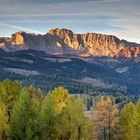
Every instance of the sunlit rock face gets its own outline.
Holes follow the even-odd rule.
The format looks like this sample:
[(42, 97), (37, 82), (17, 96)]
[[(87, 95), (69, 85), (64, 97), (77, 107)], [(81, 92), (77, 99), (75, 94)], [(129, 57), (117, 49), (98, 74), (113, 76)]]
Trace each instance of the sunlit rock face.
[(0, 40), (0, 47), (3, 48), (7, 48), (4, 50), (12, 50), (29, 49), (42, 50), (50, 54), (62, 54), (66, 55), (67, 54), (72, 55), (76, 55), (84, 57), (93, 56), (98, 56), (121, 57), (125, 57), (129, 58), (134, 57), (138, 57), (140, 53), (140, 44), (133, 43), (122, 40), (112, 35), (100, 34), (94, 33), (76, 34), (69, 30), (65, 29), (54, 28), (56, 29), (49, 30), (47, 34), (43, 35), (37, 35), (29, 33), (22, 32), (18, 32), (12, 35), (10, 39)]
[(5, 43), (0, 43), (0, 47), (1, 49), (5, 47)]
[(129, 58), (134, 57), (138, 57), (138, 56), (140, 53), (140, 45), (135, 43), (130, 43), (124, 40), (121, 40), (116, 37), (112, 35), (98, 34), (94, 33), (78, 34), (74, 34), (72, 31), (64, 29), (60, 29), (56, 28), (49, 31), (48, 34), (50, 34), (54, 37), (53, 42), (60, 41), (62, 45), (63, 44), (62, 46), (68, 46), (79, 53), (80, 55), (84, 57), (89, 56), (102, 56), (117, 57), (121, 56)]
[(11, 35), (11, 44), (15, 45), (16, 46), (25, 44), (24, 43), (24, 37), (20, 34), (22, 33), (18, 32), (16, 33)]

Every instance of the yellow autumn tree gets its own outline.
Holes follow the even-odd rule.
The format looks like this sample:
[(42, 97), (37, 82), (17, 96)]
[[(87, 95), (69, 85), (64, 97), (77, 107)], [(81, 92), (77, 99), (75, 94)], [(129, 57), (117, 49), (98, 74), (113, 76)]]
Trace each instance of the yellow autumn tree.
[(105, 139), (111, 140), (111, 130), (113, 126), (117, 123), (118, 119), (118, 113), (119, 111), (116, 105), (117, 104), (114, 104), (110, 97), (109, 98), (108, 96), (106, 100), (104, 96), (101, 96), (100, 100), (98, 101), (97, 102), (95, 108), (93, 110), (93, 121), (95, 125), (97, 133), (97, 136), (101, 139), (107, 140)]
[(88, 118), (85, 116), (84, 111), (84, 105), (82, 100), (81, 97), (74, 98), (69, 94), (68, 90), (62, 87), (57, 87), (52, 91), (48, 93), (48, 94), (43, 101), (41, 108), (41, 124), (42, 136), (41, 140), (86, 140), (90, 140), (90, 136), (91, 137), (89, 133), (91, 129)]
[(7, 138), (7, 134), (9, 129), (8, 120), (8, 115), (6, 114), (7, 112), (6, 107), (4, 103), (2, 103), (1, 99), (0, 101), (0, 140), (6, 140)]
[[(46, 138), (49, 139), (53, 140), (57, 140), (59, 138), (57, 138), (59, 134), (58, 133), (58, 125), (60, 121), (59, 118), (62, 114), (67, 105), (71, 102), (71, 97), (68, 92), (68, 90), (63, 88), (64, 87), (58, 87), (53, 90), (54, 91), (49, 92), (47, 96), (45, 98), (42, 104), (41, 111), (42, 128), (43, 129), (42, 136), (42, 140), (46, 140)], [(64, 131), (63, 132), (64, 134)]]
[(58, 87), (56, 88), (50, 93), (49, 93), (52, 97), (52, 99), (53, 97), (56, 104), (56, 109), (55, 110), (57, 114), (61, 113), (62, 109), (70, 102), (71, 102), (71, 96), (69, 94), (68, 90), (62, 87)]

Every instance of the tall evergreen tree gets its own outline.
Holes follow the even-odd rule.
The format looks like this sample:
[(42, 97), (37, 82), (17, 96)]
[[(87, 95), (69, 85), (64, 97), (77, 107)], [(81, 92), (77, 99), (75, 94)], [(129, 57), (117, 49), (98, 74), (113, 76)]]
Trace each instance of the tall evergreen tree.
[(52, 139), (50, 140), (56, 139), (59, 134), (57, 134), (57, 125), (59, 125), (58, 122), (60, 118), (59, 117), (63, 110), (67, 105), (70, 101), (71, 99), (70, 95), (69, 95), (67, 90), (62, 87), (57, 87), (59, 88), (55, 88), (52, 92), (49, 92), (48, 94), (45, 98), (42, 104), (41, 111), (42, 126), (43, 132), (43, 138), (42, 138), (43, 140), (46, 139)]
[[(17, 81), (12, 81), (7, 79), (1, 82), (0, 83), (0, 101), (2, 105), (1, 104), (1, 109), (3, 110), (0, 110), (5, 112), (3, 112), (6, 120), (6, 130), (4, 129), (3, 131), (5, 136), (3, 136), (6, 140), (9, 136), (9, 130), (10, 126), (11, 114), (13, 107), (16, 101), (18, 100), (20, 92), (22, 89), (22, 85)], [(2, 114), (1, 117), (3, 116)]]
[(119, 140), (137, 140), (134, 133), (135, 129), (135, 118), (134, 116), (136, 109), (135, 105), (131, 102), (127, 105), (125, 105), (120, 114), (119, 124), (116, 127), (115, 129), (114, 127), (116, 135), (114, 133), (114, 138), (112, 139)]
[(41, 108), (41, 122), (42, 138), (40, 139), (44, 140), (48, 139), (49, 140), (55, 140), (56, 134), (56, 130), (57, 118), (56, 107), (56, 103), (54, 99), (53, 99), (51, 95), (47, 95), (43, 101)]
[(89, 120), (86, 116), (85, 118), (84, 110), (84, 106), (82, 101), (80, 97), (80, 96), (74, 101), (73, 106), (73, 112), (72, 116), (74, 127), (75, 129), (73, 130), (77, 133), (75, 139), (80, 140), (89, 140), (90, 138), (90, 130), (91, 128), (89, 122)]
[(42, 137), (43, 135), (42, 140), (47, 140), (45, 139), (54, 140), (89, 140), (89, 134), (90, 128), (88, 119), (85, 117), (84, 112), (84, 106), (82, 101), (79, 96), (75, 101), (71, 96), (70, 96), (67, 90), (61, 87), (57, 87), (59, 88), (56, 88), (46, 96), (42, 104), (41, 114), (42, 122), (42, 128), (43, 132)]
[(7, 140), (7, 137), (9, 128), (8, 119), (7, 110), (5, 105), (0, 99), (0, 140)]
[(16, 103), (13, 109), (12, 115), (11, 118), (11, 131), (10, 135), (12, 140), (30, 140), (37, 139), (36, 133), (37, 129), (36, 127), (38, 111), (38, 108), (36, 104), (29, 95), (26, 90), (25, 90), (21, 92), (19, 99)]
[(133, 123), (132, 121), (133, 125), (133, 129), (132, 133), (133, 131), (133, 136), (134, 138), (133, 139), (139, 140), (140, 138), (140, 98), (138, 102), (139, 103), (137, 103), (135, 111), (133, 117), (133, 121), (132, 119)]
[(58, 117), (59, 121), (58, 122), (57, 129), (58, 139), (67, 140), (88, 140), (92, 137), (90, 137), (91, 129), (88, 118), (86, 116), (85, 118), (84, 110), (84, 106), (81, 98), (79, 97), (75, 100), (71, 100), (67, 106), (65, 106), (61, 113)]

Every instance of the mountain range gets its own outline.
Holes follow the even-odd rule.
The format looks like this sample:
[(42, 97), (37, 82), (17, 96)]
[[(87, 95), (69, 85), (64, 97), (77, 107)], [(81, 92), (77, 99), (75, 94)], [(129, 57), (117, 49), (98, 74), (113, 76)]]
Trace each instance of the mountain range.
[(94, 33), (76, 34), (69, 30), (56, 28), (52, 29), (47, 33), (43, 35), (23, 32), (17, 32), (9, 37), (0, 37), (0, 78), (3, 79), (7, 78), (19, 80), (28, 85), (32, 83), (36, 86), (41, 86), (45, 91), (51, 89), (55, 86), (61, 85), (68, 88), (71, 92), (76, 93), (80, 93), (88, 92), (92, 93), (99, 92), (119, 93), (120, 92), (124, 94), (140, 94), (140, 73), (139, 75), (140, 67), (140, 44), (126, 41), (127, 40), (122, 40), (112, 35)]
[(129, 58), (132, 57), (137, 57), (140, 53), (140, 44), (129, 42), (125, 40), (121, 40), (113, 35), (109, 35), (93, 33), (80, 34), (76, 34), (69, 30), (65, 29), (62, 29), (57, 28), (50, 30), (47, 34), (43, 35), (36, 35), (32, 33), (21, 32), (17, 32), (17, 33), (11, 35), (11, 38), (7, 38), (3, 37), (0, 38), (0, 48), (4, 49), (5, 51), (26, 50), (32, 49), (35, 50), (41, 50), (46, 52), (49, 54), (55, 54), (72, 55), (76, 55), (84, 57), (91, 56), (103, 56), (116, 57), (120, 57), (120, 56)]

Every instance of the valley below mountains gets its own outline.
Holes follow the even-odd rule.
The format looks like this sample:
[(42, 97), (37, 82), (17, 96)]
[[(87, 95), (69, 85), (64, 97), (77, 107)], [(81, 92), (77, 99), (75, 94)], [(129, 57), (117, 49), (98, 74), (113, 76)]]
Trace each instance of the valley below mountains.
[(28, 85), (32, 84), (37, 87), (41, 87), (45, 91), (50, 90), (57, 86), (63, 86), (67, 88), (71, 93), (75, 93), (106, 94), (104, 93), (113, 94), (140, 94), (140, 52), (140, 44), (129, 42), (125, 40), (121, 40), (113, 35), (109, 35), (93, 33), (80, 34), (76, 34), (69, 30), (56, 28), (49, 31), (44, 35), (37, 35), (32, 33), (20, 32), (11, 35), (11, 37), (0, 37), (0, 76), (1, 80), (7, 78), (14, 80), (20, 80), (23, 84)]

